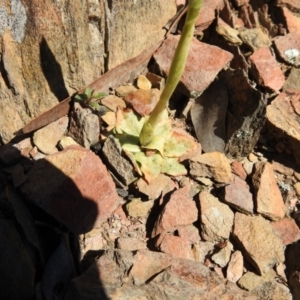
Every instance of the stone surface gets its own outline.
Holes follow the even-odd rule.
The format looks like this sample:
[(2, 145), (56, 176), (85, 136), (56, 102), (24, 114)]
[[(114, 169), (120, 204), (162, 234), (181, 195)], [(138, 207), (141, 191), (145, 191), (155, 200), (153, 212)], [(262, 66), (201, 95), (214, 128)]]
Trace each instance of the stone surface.
[(215, 18), (215, 11), (218, 10), (222, 10), (224, 7), (224, 2), (221, 0), (204, 0), (202, 6), (195, 24), (195, 32), (201, 34), (199, 33), (208, 28)]
[(244, 168), (242, 163), (238, 161), (234, 161), (231, 163), (231, 167), (232, 173), (233, 173), (237, 175), (242, 179), (245, 180), (247, 178), (247, 174)]
[(282, 12), (285, 19), (285, 20), (287, 27), (289, 33), (291, 33), (295, 32), (300, 31), (300, 19), (297, 15), (292, 13), (289, 9), (285, 7), (281, 7)]
[(177, 228), (178, 236), (183, 238), (191, 243), (198, 243), (201, 239), (200, 234), (198, 228), (191, 224), (192, 225), (181, 226)]
[(162, 193), (164, 194), (170, 192), (170, 191), (175, 189), (176, 185), (175, 184), (170, 177), (163, 174), (160, 174), (152, 180), (149, 184), (142, 178), (139, 179), (136, 183), (138, 190), (142, 193), (148, 196), (149, 200), (154, 200), (158, 198)]
[(126, 104), (124, 100), (117, 96), (113, 95), (109, 95), (101, 99), (101, 104), (105, 106), (111, 110), (111, 111), (116, 112), (118, 107), (121, 108), (125, 108), (126, 106)]
[(290, 33), (284, 36), (281, 36), (275, 39), (274, 43), (277, 50), (281, 58), (286, 62), (290, 64), (295, 66), (299, 66), (300, 64), (300, 31), (296, 32)]
[(294, 11), (296, 11), (300, 12), (300, 3), (296, 0), (279, 0), (276, 2), (280, 5), (284, 5), (288, 7), (290, 9)]
[(123, 238), (122, 237), (117, 239), (117, 248), (119, 249), (131, 251), (147, 249), (146, 244), (138, 239), (133, 237), (129, 237)]
[(188, 194), (189, 186), (186, 186), (172, 193), (170, 200), (166, 204), (160, 213), (155, 224), (152, 234), (152, 238), (159, 234), (165, 231), (174, 231), (177, 226), (189, 225), (195, 222), (198, 218), (198, 210), (195, 203), (192, 199)]
[(33, 143), (37, 146), (39, 150), (45, 154), (52, 154), (58, 151), (57, 147), (57, 144), (66, 132), (68, 125), (68, 117), (63, 117), (58, 120), (40, 129), (34, 133), (33, 138)]
[(205, 153), (217, 151), (222, 152), (225, 147), (226, 133), (225, 126), (228, 101), (228, 97), (226, 87), (219, 81), (214, 81), (195, 101), (190, 112), (196, 135)]
[(265, 299), (280, 300), (284, 299), (285, 300), (291, 300), (295, 299), (290, 292), (289, 288), (284, 285), (279, 283), (275, 281), (269, 281), (271, 282), (266, 282), (262, 284), (263, 285), (256, 288), (251, 293), (257, 296), (261, 299)]
[(131, 163), (126, 159), (122, 156), (122, 150), (120, 145), (116, 139), (111, 135), (105, 140), (102, 150), (102, 152), (104, 156), (109, 167), (117, 178), (122, 181), (125, 185), (127, 185), (134, 181), (136, 179), (134, 169)]
[(254, 212), (254, 205), (253, 196), (251, 192), (250, 193), (250, 188), (246, 182), (246, 181), (235, 175), (233, 177), (232, 183), (224, 187), (224, 202), (225, 202), (230, 206), (239, 211), (248, 214), (253, 214)]
[(211, 152), (200, 155), (194, 156), (190, 161), (190, 174), (195, 177), (208, 177), (220, 183), (230, 183), (232, 179), (232, 176), (230, 164), (227, 158), (223, 153), (219, 152)]
[(75, 102), (74, 104), (74, 108), (71, 113), (70, 119), (70, 123), (68, 135), (72, 137), (76, 142), (87, 149), (89, 149), (91, 145), (95, 144), (95, 143), (99, 142), (100, 128), (100, 121), (98, 116), (92, 112), (90, 108), (82, 108), (79, 103)]
[(166, 254), (142, 250), (137, 252), (134, 256), (130, 251), (112, 251), (107, 252), (96, 261), (92, 265), (84, 274), (72, 280), (65, 298), (67, 300), (75, 300), (84, 299), (88, 300), (97, 299), (122, 299), (126, 300), (135, 299), (156, 299), (163, 300), (172, 299), (176, 300), (187, 299), (210, 299), (259, 300), (256, 296), (250, 294), (238, 288), (233, 283), (227, 283), (218, 275), (201, 264), (194, 261), (172, 257)]
[(160, 251), (164, 253), (169, 254), (174, 257), (189, 259), (193, 259), (194, 257), (192, 251), (191, 244), (185, 239), (181, 237), (172, 235), (167, 233), (167, 234), (162, 233), (157, 240), (155, 245)]
[(137, 79), (136, 84), (139, 89), (148, 90), (150, 90), (152, 86), (151, 82), (148, 79), (145, 75), (139, 75)]
[(141, 201), (141, 199), (139, 198), (134, 198), (126, 205), (126, 209), (127, 211), (130, 216), (135, 218), (140, 217), (147, 217), (150, 211), (154, 204), (154, 202), (152, 201)]
[(117, 205), (118, 197), (113, 181), (106, 168), (98, 157), (90, 151), (77, 146), (71, 146), (60, 152), (50, 155), (43, 159), (37, 161), (28, 173), (28, 179), (22, 186), (22, 190), (29, 199), (63, 224), (67, 226), (72, 232), (81, 233), (87, 232), (94, 228), (98, 228), (110, 216)]
[(235, 216), (233, 234), (235, 241), (238, 243), (242, 250), (244, 258), (261, 274), (268, 272), (276, 264), (284, 261), (284, 245), (277, 233), (270, 223), (260, 216), (248, 216), (237, 212)]
[(283, 243), (286, 245), (293, 243), (299, 240), (300, 238), (300, 232), (299, 228), (294, 220), (295, 219), (284, 218), (284, 219), (274, 222), (271, 223), (272, 225), (279, 234), (281, 238)]
[(257, 288), (261, 286), (266, 282), (270, 282), (270, 281), (274, 280), (274, 279), (276, 275), (275, 271), (271, 269), (266, 273), (262, 275), (264, 276), (260, 276), (254, 273), (249, 271), (244, 274), (240, 279), (238, 282), (238, 286), (248, 291), (252, 291)]
[(283, 87), (283, 89), (284, 91), (293, 90), (295, 91), (300, 90), (300, 69), (296, 68), (292, 68), (291, 71), (288, 76)]
[(237, 250), (232, 253), (232, 254), (229, 261), (226, 273), (226, 276), (227, 280), (232, 281), (230, 282), (236, 283), (241, 277), (243, 275), (244, 263), (243, 257), (241, 252)]
[[(233, 57), (232, 54), (217, 47), (206, 44), (201, 42), (193, 38), (189, 54), (183, 75), (181, 78), (181, 82), (184, 87), (184, 91), (188, 94), (192, 93), (196, 95), (204, 91), (215, 78), (218, 73), (230, 62)], [(154, 55), (156, 62), (164, 73), (168, 76), (171, 61), (179, 39), (179, 36), (169, 36), (164, 42), (163, 44)]]
[(284, 92), (279, 95), (269, 106), (268, 104), (266, 115), (269, 125), (272, 129), (273, 134), (280, 138), (284, 137), (288, 144), (288, 148), (292, 149), (292, 154), (296, 160), (297, 164), (300, 164), (300, 126), (298, 120), (300, 112), (299, 104), (300, 94), (299, 90), (292, 92)]
[(124, 98), (125, 101), (131, 106), (132, 106), (135, 112), (142, 116), (146, 116), (149, 115), (156, 105), (160, 97), (160, 92), (158, 89), (154, 89), (148, 90), (139, 89), (137, 90), (127, 94)]
[(68, 136), (64, 136), (60, 139), (59, 143), (59, 147), (60, 145), (61, 149), (64, 149), (69, 146), (74, 145), (78, 145), (79, 147), (79, 144), (75, 141), (74, 140), (74, 139)]
[(272, 54), (269, 48), (263, 47), (265, 48), (260, 48), (255, 51), (249, 58), (252, 73), (259, 84), (272, 90), (277, 92), (281, 89), (285, 82), (285, 78), (275, 58)]
[(260, 162), (255, 164), (255, 168), (254, 173), (252, 177), (252, 183), (255, 191), (255, 195), (256, 207), (257, 212), (268, 218), (272, 220), (278, 220), (284, 217), (286, 212), (286, 208), (280, 191), (275, 178), (273, 171), (272, 165), (269, 163)]
[(211, 260), (212, 258), (212, 261), (219, 265), (222, 269), (223, 268), (228, 264), (233, 248), (233, 246), (228, 240), (226, 243), (226, 246), (220, 249), (219, 251), (212, 255)]
[(200, 216), (201, 221), (200, 224), (200, 232), (202, 237), (207, 241), (223, 241), (228, 239), (233, 225), (234, 214), (230, 208), (225, 204), (221, 203), (218, 199), (206, 191), (202, 191), (199, 195), (199, 202), (201, 215)]

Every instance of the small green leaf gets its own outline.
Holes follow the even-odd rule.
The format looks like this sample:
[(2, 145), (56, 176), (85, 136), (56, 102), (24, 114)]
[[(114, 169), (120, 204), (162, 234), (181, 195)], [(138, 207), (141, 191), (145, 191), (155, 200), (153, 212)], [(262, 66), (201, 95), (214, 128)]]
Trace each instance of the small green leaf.
[(86, 101), (88, 99), (86, 94), (77, 94), (74, 98), (75, 100), (80, 101)]
[(93, 95), (93, 98), (98, 99), (102, 98), (106, 96), (108, 96), (108, 94), (104, 92), (100, 92), (98, 93)]
[(187, 171), (186, 169), (183, 165), (178, 162), (178, 159), (174, 158), (164, 158), (162, 162), (161, 171), (161, 173), (164, 173), (173, 176), (187, 175)]
[(84, 93), (87, 97), (87, 99), (90, 99), (92, 97), (94, 90), (90, 89), (92, 88), (87, 87), (84, 92)]
[(98, 102), (92, 102), (88, 104), (90, 105), (88, 106), (90, 106), (96, 110), (99, 111), (101, 110), (101, 107)]

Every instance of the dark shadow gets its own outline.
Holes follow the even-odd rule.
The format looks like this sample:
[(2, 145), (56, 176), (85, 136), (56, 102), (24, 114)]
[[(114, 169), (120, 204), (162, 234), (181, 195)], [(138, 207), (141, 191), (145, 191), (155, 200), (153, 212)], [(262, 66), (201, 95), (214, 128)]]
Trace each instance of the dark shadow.
[[(77, 282), (82, 270), (82, 265), (80, 258), (79, 234), (88, 232), (92, 230), (99, 213), (99, 208), (91, 199), (84, 197), (73, 181), (65, 174), (45, 159), (34, 161), (21, 155), (20, 151), (11, 144), (0, 146), (0, 280), (0, 299), (46, 299), (79, 299), (78, 291), (72, 279), (76, 278)], [(95, 261), (89, 263), (93, 265), (94, 272), (90, 286), (92, 295), (96, 289), (97, 295), (101, 295), (101, 299), (108, 300), (105, 287), (99, 278), (101, 278), (100, 272)], [(89, 267), (84, 260), (84, 270)]]
[(49, 47), (47, 42), (45, 38), (43, 37), (40, 43), (40, 61), (43, 73), (47, 81), (52, 92), (56, 97), (60, 102), (70, 96), (65, 85), (62, 70), (60, 65)]

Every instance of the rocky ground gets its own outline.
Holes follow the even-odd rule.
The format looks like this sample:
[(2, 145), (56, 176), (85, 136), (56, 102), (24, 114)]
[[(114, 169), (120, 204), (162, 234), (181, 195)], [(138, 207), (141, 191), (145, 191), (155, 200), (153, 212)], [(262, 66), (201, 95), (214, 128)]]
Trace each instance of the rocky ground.
[[(35, 130), (0, 147), (0, 238), (1, 286), (0, 298), (7, 299), (273, 299), (300, 299), (299, 225), (300, 164), (300, 110), (300, 6), (297, 0), (259, 1), (216, 1), (205, 1), (196, 26), (196, 34), (181, 83), (170, 102), (169, 113), (173, 118), (173, 127), (186, 130), (199, 143), (198, 151), (182, 159), (188, 173), (178, 176), (160, 174), (156, 177), (140, 176), (131, 160), (124, 153), (115, 138), (110, 134), (120, 111), (132, 109), (142, 116), (150, 113), (159, 97), (179, 37), (170, 33), (154, 54), (146, 69), (130, 81), (121, 83), (120, 68), (109, 72), (116, 83), (106, 96), (101, 98), (96, 111), (79, 102), (74, 102), (68, 115)], [(64, 111), (62, 102), (55, 109), (56, 114)], [(135, 60), (135, 69), (145, 62)], [(45, 121), (50, 115), (46, 113), (39, 118)], [(181, 22), (172, 32), (179, 33)]]

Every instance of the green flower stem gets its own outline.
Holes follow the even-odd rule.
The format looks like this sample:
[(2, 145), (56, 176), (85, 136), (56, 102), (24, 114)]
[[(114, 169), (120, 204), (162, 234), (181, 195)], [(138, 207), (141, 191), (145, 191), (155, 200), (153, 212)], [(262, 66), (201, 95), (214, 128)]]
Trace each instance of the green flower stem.
[(164, 110), (167, 106), (170, 98), (179, 82), (184, 71), (189, 50), (192, 38), (193, 38), (194, 32), (195, 23), (202, 5), (202, 0), (190, 0), (186, 19), (182, 33), (172, 61), (169, 73), (164, 90), (163, 91), (157, 104), (144, 125), (140, 134), (140, 142), (142, 146), (148, 145), (151, 141), (153, 137), (153, 133), (155, 128), (161, 119)]

